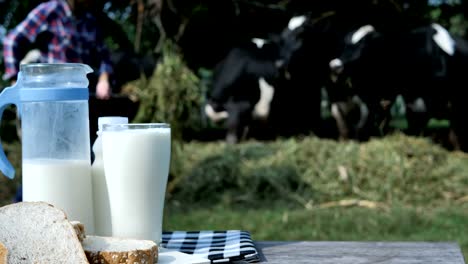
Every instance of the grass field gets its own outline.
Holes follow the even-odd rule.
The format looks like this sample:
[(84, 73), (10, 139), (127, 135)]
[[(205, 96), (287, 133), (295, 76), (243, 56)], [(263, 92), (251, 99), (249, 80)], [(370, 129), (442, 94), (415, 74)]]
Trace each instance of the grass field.
[(255, 240), (334, 240), (357, 241), (457, 241), (467, 257), (468, 255), (468, 155), (458, 152), (449, 152), (427, 139), (407, 137), (401, 134), (396, 134), (382, 139), (378, 139), (362, 144), (351, 142), (343, 143), (311, 137), (281, 140), (267, 144), (253, 141), (234, 146), (225, 145), (221, 143), (190, 143), (173, 153), (178, 161), (173, 161), (173, 177), (170, 186), (169, 201), (167, 205), (164, 226), (166, 230), (240, 229), (249, 230)]
[(214, 204), (210, 207), (182, 208), (170, 204), (166, 210), (164, 226), (165, 230), (212, 230), (241, 229), (250, 231), (255, 240), (291, 240), (340, 241), (456, 241), (461, 246), (466, 259), (468, 251), (468, 213), (466, 205), (458, 205), (436, 208), (409, 208), (396, 206), (386, 211), (357, 207), (341, 207), (321, 209), (290, 209), (286, 207), (272, 204), (270, 208), (240, 208), (221, 206)]

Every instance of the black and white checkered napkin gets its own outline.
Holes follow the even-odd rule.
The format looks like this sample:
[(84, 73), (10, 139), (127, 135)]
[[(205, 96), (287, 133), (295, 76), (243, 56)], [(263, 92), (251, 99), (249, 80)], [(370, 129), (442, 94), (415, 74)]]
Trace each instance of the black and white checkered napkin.
[(229, 230), (225, 231), (181, 231), (163, 232), (162, 239), (162, 247), (179, 251), (184, 253), (196, 255), (205, 258), (210, 259), (212, 263), (221, 263), (242, 261), (251, 263), (259, 261), (259, 256), (249, 232), (237, 230)]

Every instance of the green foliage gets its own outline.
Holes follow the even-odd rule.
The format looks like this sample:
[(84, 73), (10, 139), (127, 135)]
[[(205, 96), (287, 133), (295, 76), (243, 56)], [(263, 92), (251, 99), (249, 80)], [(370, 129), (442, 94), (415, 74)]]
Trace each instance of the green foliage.
[(177, 140), (182, 138), (188, 133), (199, 131), (202, 127), (201, 118), (201, 110), (203, 102), (203, 97), (205, 93), (205, 88), (201, 83), (199, 79), (185, 64), (176, 46), (171, 43), (167, 43), (164, 48), (162, 61), (157, 67), (152, 77), (148, 80), (141, 79), (134, 84), (141, 102), (139, 110), (134, 122), (163, 122), (171, 124), (173, 138)]
[(468, 23), (465, 17), (466, 16), (466, 12), (461, 2), (457, 1), (447, 1), (447, 6), (445, 10), (438, 6), (432, 8), (429, 12), (429, 16), (431, 20), (440, 24), (445, 27), (453, 34), (460, 37), (466, 37), (466, 33), (468, 29)]
[(14, 27), (22, 21), (27, 15), (30, 11), (42, 2), (45, 2), (42, 0), (32, 0), (28, 1), (12, 0), (6, 1), (0, 1), (0, 24), (6, 28), (10, 29)]
[(464, 15), (462, 14), (458, 14), (451, 17), (450, 18), (449, 23), (450, 21), (450, 26), (449, 31), (455, 35), (463, 37), (466, 37), (466, 33), (468, 29), (468, 23), (466, 20)]
[(270, 202), (284, 202), (307, 208), (326, 202), (347, 199), (369, 200), (389, 205), (398, 204), (419, 206), (436, 205), (448, 199), (456, 199), (467, 195), (468, 172), (468, 156), (461, 153), (451, 153), (425, 139), (409, 137), (400, 134), (396, 134), (381, 140), (374, 139), (364, 145), (353, 142), (342, 143), (311, 137), (296, 139), (279, 140), (271, 143), (249, 142), (236, 145), (229, 145), (222, 143), (191, 143), (175, 149), (172, 167), (171, 198), (186, 203), (212, 203), (217, 201), (226, 204), (266, 205)]

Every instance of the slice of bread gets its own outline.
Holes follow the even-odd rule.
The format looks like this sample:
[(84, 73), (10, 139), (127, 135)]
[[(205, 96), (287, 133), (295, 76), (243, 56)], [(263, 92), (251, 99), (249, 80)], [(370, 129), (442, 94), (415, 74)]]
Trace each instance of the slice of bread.
[(86, 237), (85, 232), (85, 228), (83, 224), (81, 222), (77, 221), (73, 221), (69, 222), (71, 223), (77, 235), (80, 242), (84, 242), (83, 241)]
[(76, 233), (73, 227), (63, 211), (49, 204), (42, 202), (22, 202), (0, 207), (0, 241), (2, 241), (8, 250), (8, 264), (43, 263), (66, 263), (75, 264), (88, 263), (87, 259)]
[(4, 244), (0, 242), (0, 264), (7, 264), (7, 261), (8, 251)]
[(158, 257), (158, 249), (155, 242), (148, 240), (141, 240), (110, 237), (90, 236), (86, 236), (82, 244), (86, 254), (90, 263), (99, 263), (116, 264), (127, 263), (132, 264), (136, 263), (143, 264), (150, 264), (157, 263)]

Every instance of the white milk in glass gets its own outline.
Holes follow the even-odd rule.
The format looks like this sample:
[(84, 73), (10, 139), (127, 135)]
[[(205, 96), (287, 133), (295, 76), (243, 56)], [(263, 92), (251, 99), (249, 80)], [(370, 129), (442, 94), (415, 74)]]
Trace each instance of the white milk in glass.
[(105, 173), (109, 194), (112, 223), (112, 236), (152, 240), (159, 244), (161, 240), (162, 224), (165, 194), (169, 171), (171, 142), (170, 127), (164, 128), (152, 128), (130, 129), (118, 131), (106, 131), (102, 132), (102, 142)]
[(69, 220), (76, 220), (83, 223), (88, 233), (93, 235), (94, 229), (94, 224), (90, 167), (90, 161), (86, 160), (37, 159), (25, 159), (22, 166), (23, 170), (22, 174), (23, 188), (23, 201), (45, 201), (65, 211)]
[(95, 159), (91, 167), (91, 171), (93, 188), (94, 209), (95, 225), (95, 234), (99, 236), (111, 236), (112, 232), (110, 208), (107, 185), (104, 172), (104, 167), (102, 157), (102, 141), (99, 135), (93, 146), (93, 151), (95, 155)]

